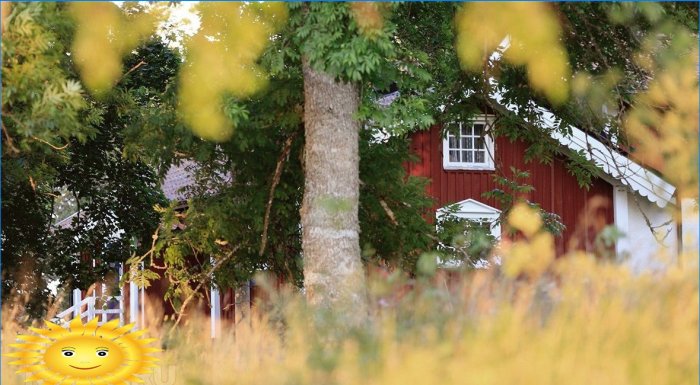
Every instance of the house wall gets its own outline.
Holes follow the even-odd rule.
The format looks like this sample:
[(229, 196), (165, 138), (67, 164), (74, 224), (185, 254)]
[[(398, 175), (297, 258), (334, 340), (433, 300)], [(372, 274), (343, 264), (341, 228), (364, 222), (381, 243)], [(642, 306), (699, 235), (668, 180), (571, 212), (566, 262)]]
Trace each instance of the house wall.
[[(625, 260), (635, 272), (660, 269), (666, 264), (675, 262), (678, 248), (678, 229), (673, 217), (671, 204), (665, 208), (660, 208), (655, 204), (631, 192), (627, 192), (628, 208), (628, 229), (626, 239), (629, 249), (626, 253)], [(655, 236), (647, 223), (647, 219), (657, 234)]]
[(577, 179), (568, 173), (563, 159), (555, 159), (549, 164), (541, 164), (536, 159), (526, 164), (525, 159), (526, 144), (522, 142), (511, 142), (505, 138), (497, 138), (495, 142), (495, 161), (496, 171), (444, 170), (442, 160), (442, 140), (440, 127), (436, 126), (426, 131), (415, 133), (412, 137), (412, 150), (420, 159), (406, 166), (411, 175), (429, 178), (431, 182), (427, 188), (427, 193), (435, 199), (435, 209), (466, 199), (471, 198), (500, 209), (500, 203), (483, 197), (484, 193), (499, 187), (495, 184), (493, 176), (498, 172), (508, 177), (512, 176), (510, 166), (531, 173), (526, 182), (534, 187), (534, 191), (524, 197), (539, 204), (543, 209), (560, 215), (567, 228), (562, 237), (557, 240), (557, 253), (560, 255), (570, 248), (591, 250), (596, 233), (606, 225), (613, 223), (612, 197), (613, 193), (612, 186), (602, 179), (596, 177), (588, 190), (579, 187)]
[(682, 246), (683, 252), (697, 256), (699, 248), (700, 221), (697, 202), (692, 199), (682, 199)]

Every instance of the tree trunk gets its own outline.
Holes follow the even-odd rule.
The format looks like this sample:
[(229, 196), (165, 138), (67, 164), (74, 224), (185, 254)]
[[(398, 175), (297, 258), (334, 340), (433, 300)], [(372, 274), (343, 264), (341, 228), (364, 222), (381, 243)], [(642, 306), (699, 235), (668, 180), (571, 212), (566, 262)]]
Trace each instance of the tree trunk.
[(250, 304), (251, 296), (250, 289), (250, 280), (239, 286), (234, 290), (234, 301), (235, 305), (234, 310), (234, 319), (236, 326), (242, 322), (246, 322), (250, 323), (250, 311), (251, 313)]
[(345, 316), (350, 324), (358, 325), (367, 317), (365, 277), (360, 254), (358, 209), (359, 201), (359, 123), (355, 118), (359, 103), (358, 89), (355, 85), (336, 81), (334, 77), (312, 69), (305, 59), (303, 65), (305, 102), (304, 106), (305, 146), (304, 155), (305, 187), (301, 215), (304, 270), (304, 286), (309, 304)]

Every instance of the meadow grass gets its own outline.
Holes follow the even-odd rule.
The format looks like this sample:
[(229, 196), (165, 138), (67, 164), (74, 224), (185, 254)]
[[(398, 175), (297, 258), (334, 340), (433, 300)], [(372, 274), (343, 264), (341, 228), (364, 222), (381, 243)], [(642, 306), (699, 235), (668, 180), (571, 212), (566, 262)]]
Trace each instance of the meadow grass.
[[(343, 314), (322, 314), (305, 307), (302, 294), (293, 290), (274, 292), (269, 300), (256, 306), (252, 316), (237, 325), (224, 325), (220, 338), (210, 339), (208, 320), (191, 318), (170, 335), (166, 327), (150, 329), (164, 349), (157, 372), (143, 378), (149, 384), (351, 385), (464, 384), (485, 385), (518, 384), (677, 385), (698, 383), (698, 268), (696, 255), (684, 255), (681, 263), (668, 264), (666, 270), (634, 274), (624, 265), (603, 261), (579, 252), (554, 260), (551, 239), (534, 231), (523, 240), (501, 249), (504, 264), (493, 268), (453, 274), (441, 272), (409, 279), (401, 273), (371, 274), (368, 288), (371, 311), (364, 326), (345, 327)], [(3, 327), (3, 353), (22, 327), (12, 321), (11, 308), (5, 308)], [(19, 384), (22, 380), (3, 357), (2, 384)]]
[[(313, 317), (298, 300), (288, 299), (283, 318), (255, 317), (251, 324), (239, 324), (235, 331), (224, 330), (224, 337), (213, 342), (196, 324), (184, 329), (163, 355), (163, 365), (174, 373), (176, 384), (457, 384), (616, 384), (696, 384), (698, 380), (698, 298), (697, 269), (671, 269), (662, 274), (633, 276), (622, 266), (597, 262), (580, 254), (557, 262), (552, 270), (535, 280), (505, 278), (492, 271), (478, 271), (465, 276), (456, 289), (448, 290), (440, 279), (415, 283), (414, 289), (402, 297), (376, 307), (366, 327), (347, 331), (336, 323), (343, 320)], [(375, 282), (375, 286), (393, 286), (386, 282)]]

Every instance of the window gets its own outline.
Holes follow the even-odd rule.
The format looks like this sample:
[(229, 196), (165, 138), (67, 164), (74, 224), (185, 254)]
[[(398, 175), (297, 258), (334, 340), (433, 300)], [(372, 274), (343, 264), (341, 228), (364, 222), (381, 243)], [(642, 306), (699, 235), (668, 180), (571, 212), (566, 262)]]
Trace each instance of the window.
[(486, 130), (491, 121), (485, 115), (469, 122), (459, 122), (457, 132), (449, 132), (443, 141), (443, 167), (447, 170), (494, 170), (494, 144), (492, 138), (486, 134)]
[[(446, 215), (451, 215), (457, 218), (469, 220), (478, 223), (488, 229), (496, 239), (500, 239), (501, 235), (501, 227), (497, 220), (499, 218), (501, 211), (495, 208), (480, 202), (473, 199), (466, 199), (466, 200), (438, 209), (436, 215), (439, 222), (442, 217)], [(452, 205), (452, 210), (449, 209)]]
[[(437, 229), (443, 239), (452, 239), (451, 243), (440, 243), (440, 248), (447, 253), (447, 257), (439, 261), (440, 266), (447, 268), (459, 267), (466, 263), (474, 267), (480, 268), (489, 267), (489, 257), (494, 250), (494, 245), (501, 239), (501, 229), (499, 219), (501, 211), (471, 198), (466, 200), (443, 207), (437, 210)], [(498, 265), (499, 261), (497, 256), (494, 260)]]

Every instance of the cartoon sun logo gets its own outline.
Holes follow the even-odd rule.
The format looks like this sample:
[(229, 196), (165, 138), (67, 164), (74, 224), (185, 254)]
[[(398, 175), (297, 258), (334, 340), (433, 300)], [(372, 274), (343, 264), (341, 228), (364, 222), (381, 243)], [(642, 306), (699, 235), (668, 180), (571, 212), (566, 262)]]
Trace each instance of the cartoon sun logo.
[(5, 355), (19, 359), (8, 364), (22, 366), (17, 372), (31, 374), (25, 382), (36, 381), (45, 385), (64, 384), (87, 385), (125, 385), (131, 382), (144, 382), (137, 375), (150, 373), (159, 359), (148, 354), (161, 351), (147, 345), (156, 339), (139, 338), (144, 334), (145, 330), (130, 332), (135, 325), (131, 324), (120, 327), (118, 320), (110, 321), (99, 327), (97, 317), (84, 325), (78, 316), (69, 323), (68, 329), (47, 321), (47, 329), (30, 328), (39, 335), (19, 335), (17, 339), (22, 342), (9, 345), (20, 350)]

